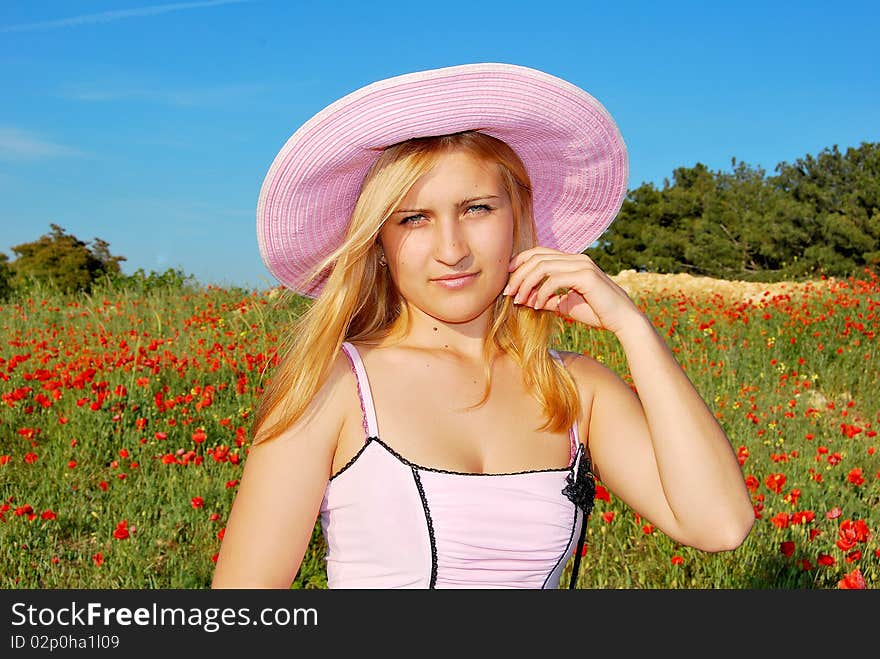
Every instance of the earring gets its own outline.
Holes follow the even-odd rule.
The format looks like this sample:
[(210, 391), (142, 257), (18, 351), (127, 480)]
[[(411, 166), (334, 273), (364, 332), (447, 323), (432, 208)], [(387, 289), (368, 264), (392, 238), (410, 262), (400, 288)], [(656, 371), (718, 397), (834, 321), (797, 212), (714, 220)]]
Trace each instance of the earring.
[(379, 258), (379, 262), (382, 267), (386, 267), (387, 265), (387, 263), (384, 257), (384, 256)]

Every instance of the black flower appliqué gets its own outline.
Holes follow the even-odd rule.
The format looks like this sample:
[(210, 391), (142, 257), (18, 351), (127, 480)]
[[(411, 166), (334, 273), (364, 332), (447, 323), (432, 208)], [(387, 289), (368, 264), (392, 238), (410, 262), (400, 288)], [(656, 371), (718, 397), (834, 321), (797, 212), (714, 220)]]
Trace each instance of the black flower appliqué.
[(576, 473), (570, 472), (566, 479), (567, 484), (562, 491), (564, 495), (583, 511), (585, 518), (589, 516), (593, 507), (595, 495), (595, 477), (592, 471), (592, 465), (589, 457), (583, 453), (584, 446), (580, 445), (578, 449), (579, 453), (577, 457), (579, 460)]

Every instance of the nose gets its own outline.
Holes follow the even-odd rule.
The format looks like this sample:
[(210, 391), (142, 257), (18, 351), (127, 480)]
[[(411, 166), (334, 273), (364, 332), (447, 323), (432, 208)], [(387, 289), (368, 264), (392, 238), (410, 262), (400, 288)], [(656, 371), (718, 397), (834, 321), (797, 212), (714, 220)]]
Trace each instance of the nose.
[(436, 260), (450, 266), (454, 266), (470, 254), (467, 237), (457, 217), (450, 220), (441, 220), (436, 225), (434, 250)]

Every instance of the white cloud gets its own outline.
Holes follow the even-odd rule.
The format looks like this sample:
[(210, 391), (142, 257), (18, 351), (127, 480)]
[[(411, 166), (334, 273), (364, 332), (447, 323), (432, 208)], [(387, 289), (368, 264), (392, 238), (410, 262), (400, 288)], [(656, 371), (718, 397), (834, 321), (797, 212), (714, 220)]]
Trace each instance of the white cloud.
[(205, 0), (207, 1), (168, 4), (121, 10), (117, 10), (77, 16), (56, 20), (14, 25), (0, 26), (0, 33), (9, 32), (21, 32), (72, 27), (89, 24), (106, 23), (122, 19), (146, 16), (152, 16), (181, 10), (212, 7), (222, 5), (249, 2), (253, 0)]
[(29, 160), (40, 160), (52, 158), (80, 156), (85, 155), (83, 152), (68, 146), (43, 139), (29, 132), (17, 128), (0, 126), (0, 159), (16, 161)]
[(118, 88), (82, 88), (68, 86), (60, 92), (61, 96), (69, 100), (91, 102), (110, 102), (136, 100), (165, 104), (177, 107), (189, 107), (198, 106), (215, 107), (242, 100), (247, 100), (266, 90), (265, 84), (232, 84), (209, 87), (180, 89)]

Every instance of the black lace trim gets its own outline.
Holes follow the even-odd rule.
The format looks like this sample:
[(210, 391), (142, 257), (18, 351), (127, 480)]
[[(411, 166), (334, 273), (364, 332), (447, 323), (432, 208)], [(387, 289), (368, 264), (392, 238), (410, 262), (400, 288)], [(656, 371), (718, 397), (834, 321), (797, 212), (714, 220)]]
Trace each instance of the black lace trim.
[(327, 480), (331, 481), (352, 466), (359, 457), (364, 451), (367, 447), (367, 446), (373, 438), (372, 437), (367, 439), (361, 447), (353, 457), (342, 467), (335, 473)]
[(437, 557), (436, 542), (433, 528), (433, 524), (426, 496), (418, 473), (418, 469), (413, 466), (412, 472), (422, 503), (426, 519), (429, 536), (431, 552), (431, 559), (432, 563), (430, 580), (428, 588), (433, 590), (436, 585), (438, 566)]
[(507, 476), (534, 473), (553, 472), (559, 472), (571, 470), (574, 464), (574, 459), (567, 467), (517, 471), (513, 472), (493, 473), (463, 472), (423, 466), (415, 463), (402, 456), (378, 437), (368, 438), (374, 441), (381, 445), (396, 458), (407, 466), (424, 471), (447, 474), (471, 476)]
[(499, 473), (483, 473), (454, 471), (437, 468), (426, 467), (415, 463), (404, 457), (377, 436), (371, 436), (366, 439), (364, 443), (355, 455), (342, 467), (327, 480), (331, 481), (353, 465), (366, 448), (370, 442), (375, 442), (381, 446), (406, 466), (424, 471), (457, 475), (476, 476), (508, 476), (533, 473), (554, 472), (568, 471), (572, 469), (576, 460), (576, 456), (571, 461), (568, 466), (560, 468), (552, 468)]

